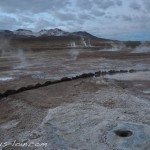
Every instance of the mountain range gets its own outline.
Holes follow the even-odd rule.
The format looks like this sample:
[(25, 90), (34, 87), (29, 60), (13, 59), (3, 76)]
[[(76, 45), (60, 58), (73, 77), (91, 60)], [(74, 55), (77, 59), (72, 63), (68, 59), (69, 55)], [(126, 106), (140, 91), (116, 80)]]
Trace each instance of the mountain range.
[(85, 31), (69, 32), (67, 32), (57, 28), (54, 29), (47, 29), (49, 30), (44, 29), (38, 32), (34, 32), (30, 30), (23, 29), (19, 29), (14, 31), (6, 30), (0, 30), (0, 43), (1, 45), (5, 45), (5, 47), (10, 47), (16, 49), (16, 48), (31, 49), (49, 49), (68, 48), (81, 48), (96, 47), (100, 47), (107, 48), (111, 47), (111, 43), (115, 41), (103, 38), (99, 38)]
[(0, 37), (45, 37), (60, 36), (78, 36), (87, 38), (92, 39), (101, 39), (106, 40), (102, 38), (99, 38), (85, 31), (71, 32), (67, 32), (57, 28), (54, 29), (50, 29), (48, 30), (44, 29), (38, 32), (34, 32), (30, 30), (23, 29), (19, 29), (14, 31), (6, 30), (0, 30)]

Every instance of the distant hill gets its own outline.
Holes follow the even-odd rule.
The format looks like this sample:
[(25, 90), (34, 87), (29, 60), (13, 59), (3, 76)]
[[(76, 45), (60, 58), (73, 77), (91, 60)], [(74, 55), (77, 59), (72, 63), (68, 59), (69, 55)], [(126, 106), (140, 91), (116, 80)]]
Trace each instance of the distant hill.
[(85, 31), (71, 32), (67, 32), (57, 28), (53, 29), (49, 29), (49, 30), (44, 29), (38, 32), (34, 32), (30, 30), (20, 29), (14, 31), (4, 30), (0, 30), (0, 37), (3, 37), (1, 36), (6, 37), (11, 36), (12, 38), (12, 36), (16, 37), (20, 36), (21, 37), (38, 37), (49, 36), (47, 37), (52, 36), (78, 36), (91, 39), (97, 39), (106, 40), (108, 39), (100, 38), (99, 38)]
[(84, 48), (93, 47), (110, 47), (111, 45), (111, 43), (109, 43), (114, 41), (112, 40), (101, 38), (99, 38), (85, 31), (71, 32), (67, 32), (57, 28), (53, 29), (49, 29), (49, 30), (44, 29), (38, 32), (34, 32), (30, 30), (20, 29), (14, 31), (4, 30), (0, 30), (0, 37), (1, 41), (4, 39), (9, 39), (9, 42), (12, 47), (31, 48), (55, 48), (64, 48), (68, 47), (81, 48), (86, 47)]

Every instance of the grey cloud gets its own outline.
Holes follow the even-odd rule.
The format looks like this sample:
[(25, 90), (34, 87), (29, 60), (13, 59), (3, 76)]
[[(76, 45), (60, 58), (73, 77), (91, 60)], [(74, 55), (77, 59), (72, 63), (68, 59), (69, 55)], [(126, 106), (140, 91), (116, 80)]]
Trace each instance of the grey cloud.
[(22, 12), (26, 11), (30, 11), (36, 13), (37, 13), (49, 10), (60, 9), (64, 7), (66, 7), (70, 4), (68, 0), (43, 0), (45, 1), (41, 0), (1, 0), (0, 3), (0, 10), (2, 10), (8, 12), (15, 12), (22, 11)]
[(79, 15), (78, 13), (78, 18), (82, 20), (89, 20), (94, 18), (91, 14), (85, 13), (80, 13)]
[(56, 12), (53, 13), (53, 14), (56, 18), (61, 20), (62, 21), (67, 21), (76, 20), (76, 15), (72, 13)]
[(21, 14), (17, 16), (17, 20), (21, 22), (34, 23), (35, 21), (36, 20), (31, 17), (33, 16), (23, 15), (25, 14)]
[(132, 21), (132, 17), (131, 16), (123, 15), (122, 17), (124, 21)]
[(105, 15), (105, 12), (104, 11), (100, 11), (96, 9), (95, 9), (91, 11), (92, 14), (98, 17), (101, 17)]
[(108, 8), (116, 5), (121, 6), (122, 5), (122, 1), (120, 0), (104, 0), (98, 1), (100, 0), (95, 0), (95, 2), (99, 8), (104, 9), (108, 9)]
[(96, 6), (101, 9), (108, 9), (108, 8), (113, 6), (116, 5), (121, 6), (122, 5), (122, 1), (120, 0), (85, 0), (87, 1), (83, 0), (77, 0), (77, 6), (85, 10), (89, 10), (93, 8), (95, 6)]
[(18, 25), (22, 25), (16, 20), (17, 19), (12, 17), (6, 16), (0, 16), (0, 29), (14, 29), (18, 23)]
[(145, 27), (149, 28), (150, 24), (150, 16), (149, 16), (145, 14), (146, 15), (139, 16), (135, 16), (134, 18), (134, 22), (138, 23), (142, 28), (146, 28)]
[(126, 30), (132, 29), (147, 28), (150, 26), (150, 0), (125, 0), (127, 1), (119, 0), (0, 0), (0, 29), (9, 29), (11, 30), (19, 28), (31, 29), (35, 31), (40, 30), (44, 28), (54, 28), (56, 27), (71, 31), (84, 30), (92, 32), (90, 33), (98, 34), (96, 30), (99, 30), (99, 34), (103, 33), (105, 35), (119, 32), (121, 33), (126, 26)]
[[(119, 5), (118, 6), (122, 4), (121, 0), (76, 0), (73, 2), (70, 0), (19, 0), (3, 0), (5, 1), (0, 1), (0, 11), (8, 14), (10, 13), (16, 15), (17, 19), (16, 26), (18, 28), (21, 23), (21, 27), (26, 27), (24, 28), (33, 27), (35, 26), (36, 30), (37, 29), (41, 27), (51, 26), (52, 23), (53, 25), (53, 18), (57, 23), (64, 22), (69, 23), (70, 21), (74, 21), (77, 25), (81, 23), (88, 22), (88, 20), (92, 20), (96, 19), (105, 15), (105, 9), (107, 9), (112, 6), (117, 5)], [(15, 21), (11, 20), (7, 21), (8, 24), (11, 24), (11, 22), (15, 23)], [(45, 17), (43, 14), (41, 17), (41, 13), (45, 13)], [(38, 20), (36, 16), (40, 17), (39, 18)], [(50, 16), (52, 17), (47, 17)]]
[(93, 1), (91, 0), (76, 0), (76, 6), (84, 10), (90, 10), (93, 6)]
[(120, 0), (116, 0), (116, 4), (119, 6), (122, 6), (123, 2)]
[(150, 24), (150, 16), (148, 16), (145, 14), (143, 15), (135, 15), (137, 16), (123, 15), (122, 17), (123, 21), (126, 21), (130, 23), (130, 26), (134, 26), (134, 28), (138, 29), (142, 28), (141, 29), (149, 28)]
[(102, 9), (108, 9), (110, 7), (115, 5), (114, 1), (110, 0), (105, 1), (107, 0), (104, 0), (100, 1), (96, 1), (94, 2), (98, 5), (96, 6)]
[(136, 10), (140, 10), (141, 9), (141, 5), (135, 1), (131, 3), (130, 6), (132, 9)]
[(149, 12), (150, 12), (150, 0), (143, 0), (143, 4), (145, 8), (146, 11)]
[(54, 21), (49, 22), (49, 21), (42, 19), (38, 20), (38, 21), (34, 26), (33, 30), (37, 31), (42, 29), (49, 28), (54, 28), (56, 26), (56, 22)]

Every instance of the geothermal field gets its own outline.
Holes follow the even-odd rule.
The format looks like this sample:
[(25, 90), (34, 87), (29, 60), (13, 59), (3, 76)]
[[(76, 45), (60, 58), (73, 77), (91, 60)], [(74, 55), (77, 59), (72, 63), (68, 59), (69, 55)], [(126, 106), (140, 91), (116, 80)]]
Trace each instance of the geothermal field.
[(27, 37), (1, 38), (0, 43), (0, 146), (0, 150), (80, 150), (150, 150), (150, 42), (123, 42), (100, 39), (79, 35), (81, 36), (61, 37), (55, 37), (51, 38), (45, 37), (40, 38), (36, 37)]

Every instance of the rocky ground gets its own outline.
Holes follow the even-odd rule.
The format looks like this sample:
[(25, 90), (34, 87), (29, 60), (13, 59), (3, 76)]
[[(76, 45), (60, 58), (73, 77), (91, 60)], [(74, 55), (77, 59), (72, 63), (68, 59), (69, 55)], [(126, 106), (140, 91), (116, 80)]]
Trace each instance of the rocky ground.
[[(4, 97), (0, 99), (0, 149), (7, 150), (18, 150), (22, 149), (41, 150), (112, 150), (149, 150), (150, 144), (150, 81), (150, 53), (128, 53), (116, 51), (112, 52), (88, 49), (72, 49), (62, 50), (44, 50), (34, 51), (30, 50), (26, 51), (19, 49), (15, 52), (11, 51), (1, 54), (0, 61), (1, 66), (0, 81), (0, 93), (3, 93), (7, 90), (15, 90), (30, 85), (39, 83), (41, 84), (47, 81), (54, 81), (66, 77), (73, 77), (81, 74), (99, 71), (120, 70), (142, 70), (132, 73), (119, 73), (111, 75), (109, 74), (96, 77), (81, 78), (74, 80), (67, 81), (22, 92)], [(20, 143), (47, 143), (47, 146), (19, 146)], [(14, 140), (18, 145), (14, 146)], [(4, 145), (5, 142), (10, 145)]]

